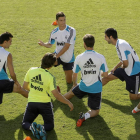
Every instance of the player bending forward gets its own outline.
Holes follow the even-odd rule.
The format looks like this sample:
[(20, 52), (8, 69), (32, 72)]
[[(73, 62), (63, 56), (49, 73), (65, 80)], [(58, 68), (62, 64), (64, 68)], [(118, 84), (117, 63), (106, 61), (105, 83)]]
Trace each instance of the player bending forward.
[(74, 28), (67, 25), (66, 24), (66, 17), (64, 13), (62, 12), (58, 12), (56, 15), (56, 20), (59, 27), (58, 27), (51, 32), (50, 38), (48, 43), (43, 43), (40, 39), (39, 45), (43, 46), (47, 48), (53, 47), (51, 46), (56, 43), (56, 49), (55, 51), (57, 59), (57, 65), (54, 66), (59, 66), (61, 64), (63, 67), (67, 84), (67, 90), (68, 92), (71, 88), (73, 84), (72, 83), (72, 70), (75, 58), (74, 55), (74, 48), (76, 36), (76, 32)]
[[(27, 130), (31, 130), (33, 134), (37, 139), (42, 138), (42, 140), (46, 140), (46, 132), (44, 131), (49, 131), (53, 129), (54, 127), (54, 119), (52, 107), (51, 98), (51, 94), (53, 94), (56, 99), (61, 102), (68, 105), (70, 107), (70, 111), (74, 110), (73, 109), (73, 104), (62, 95), (61, 94), (58, 90), (56, 86), (56, 83), (55, 78), (50, 72), (51, 67), (55, 64), (57, 59), (56, 58), (55, 54), (50, 53), (46, 53), (42, 59), (41, 67), (33, 67), (29, 69), (25, 77), (23, 87), (28, 90), (29, 90), (28, 104), (27, 105), (25, 113), (23, 118), (22, 127)], [(39, 114), (41, 114), (43, 118), (44, 122), (44, 126), (41, 125), (36, 123), (37, 122), (33, 122), (35, 119)]]
[[(85, 113), (80, 113), (80, 116), (78, 121), (77, 122), (77, 126), (80, 127), (85, 120), (91, 117), (94, 117), (98, 115), (99, 113), (100, 108), (101, 104), (101, 97), (102, 87), (101, 74), (104, 78), (105, 77), (108, 75), (108, 70), (106, 62), (104, 56), (94, 51), (93, 49), (95, 41), (94, 37), (92, 35), (88, 34), (86, 35), (85, 35), (83, 39), (84, 43), (84, 47), (86, 50), (85, 52), (77, 56), (75, 62), (74, 61), (73, 76), (73, 87), (75, 87), (63, 96), (68, 99), (69, 99), (73, 97), (75, 95), (80, 99), (84, 97), (86, 95), (88, 95), (88, 106), (89, 106), (91, 110), (84, 114)], [(81, 73), (82, 79), (78, 85), (77, 84), (77, 76), (79, 71), (81, 71)]]
[[(7, 32), (6, 32), (0, 35), (0, 104), (2, 104), (3, 97), (3, 93), (9, 93), (14, 92), (18, 93), (27, 98), (28, 98), (28, 91), (24, 90), (21, 86), (17, 80), (16, 75), (14, 69), (12, 55), (10, 52), (6, 51), (6, 49), (10, 49), (9, 48), (12, 43), (12, 41), (13, 35), (11, 33)], [(9, 72), (12, 79), (9, 79), (7, 74), (6, 69), (8, 67)]]

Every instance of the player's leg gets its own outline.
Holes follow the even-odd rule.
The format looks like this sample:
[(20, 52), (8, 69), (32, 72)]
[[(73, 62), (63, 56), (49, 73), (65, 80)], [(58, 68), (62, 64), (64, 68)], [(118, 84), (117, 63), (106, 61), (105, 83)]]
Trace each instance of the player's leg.
[(39, 130), (40, 136), (42, 139), (42, 140), (46, 140), (46, 135), (47, 137), (46, 131), (49, 131), (53, 129), (54, 127), (54, 119), (53, 110), (53, 106), (51, 102), (47, 102), (49, 103), (40, 103), (39, 106), (39, 111), (42, 116), (44, 121), (44, 125), (37, 124), (39, 125), (37, 126)]
[(129, 93), (129, 96), (130, 100), (136, 100), (140, 99), (140, 93), (137, 94)]
[(0, 93), (0, 104), (2, 104), (3, 97), (3, 93), (1, 91)]
[(68, 93), (67, 91), (67, 93), (63, 95), (66, 99), (70, 99), (74, 96), (74, 92), (73, 94), (72, 89), (70, 89)]
[(18, 93), (27, 98), (28, 98), (28, 91), (19, 86), (14, 83), (13, 88), (13, 92), (14, 92)]
[(63, 71), (65, 72), (65, 76), (67, 87), (67, 92), (72, 88), (73, 84), (72, 79), (72, 75), (73, 71), (71, 70), (65, 70), (67, 71)]
[(37, 103), (28, 103), (27, 108), (26, 106), (26, 111), (25, 111), (22, 123), (22, 127), (26, 130), (30, 130), (33, 134), (35, 138), (36, 137), (38, 140), (40, 138), (39, 131), (38, 133), (37, 127), (37, 123), (35, 122), (33, 122), (36, 118), (38, 115), (37, 107)]
[(77, 122), (77, 127), (80, 127), (84, 121), (92, 117), (94, 117), (98, 115), (99, 113), (101, 101), (101, 93), (89, 93), (88, 96), (88, 106), (89, 106), (91, 110), (87, 111), (89, 112), (83, 113), (81, 111), (79, 118)]
[(107, 77), (103, 77), (102, 80), (102, 84), (103, 86), (107, 84), (108, 82), (113, 80), (118, 79), (117, 77), (110, 73)]
[(67, 85), (67, 91), (69, 91), (71, 89), (73, 85), (72, 81), (72, 77), (73, 71), (72, 71), (74, 63), (75, 62), (70, 63), (66, 63), (62, 62), (63, 68), (65, 75), (65, 77)]
[(40, 103), (39, 109), (40, 107), (39, 111), (40, 109), (40, 113), (42, 116), (44, 121), (44, 125), (45, 131), (49, 131), (53, 129), (54, 127), (54, 119), (53, 110), (53, 106), (51, 102), (47, 102), (49, 103)]
[(132, 111), (133, 114), (140, 112), (140, 101), (139, 103)]
[(140, 99), (140, 94), (139, 90), (140, 82), (140, 74), (136, 74), (138, 75), (129, 76), (125, 77), (126, 85), (126, 90), (128, 90), (129, 94), (130, 101), (131, 100), (136, 100)]

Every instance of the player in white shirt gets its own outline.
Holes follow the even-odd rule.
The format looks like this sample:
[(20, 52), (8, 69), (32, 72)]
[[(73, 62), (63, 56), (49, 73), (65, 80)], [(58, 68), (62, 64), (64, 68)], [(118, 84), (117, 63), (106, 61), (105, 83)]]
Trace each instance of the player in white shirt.
[[(17, 80), (16, 75), (14, 71), (13, 63), (12, 59), (12, 55), (9, 51), (4, 50), (9, 48), (12, 42), (13, 35), (11, 33), (7, 32), (0, 35), (0, 104), (2, 103), (3, 95), (3, 93), (7, 93), (16, 92), (22, 95), (27, 98), (28, 96), (28, 92), (22, 88)], [(6, 69), (8, 67), (9, 72), (12, 79), (9, 79), (7, 74)]]
[(66, 80), (68, 88), (68, 91), (72, 86), (72, 70), (75, 58), (74, 55), (74, 48), (76, 36), (76, 32), (74, 28), (67, 25), (66, 24), (66, 17), (64, 13), (62, 12), (58, 12), (56, 15), (56, 20), (59, 27), (58, 27), (51, 32), (50, 38), (48, 42), (47, 43), (43, 43), (40, 39), (39, 45), (43, 46), (47, 48), (53, 47), (52, 46), (55, 42), (56, 44), (56, 49), (55, 51), (58, 63), (57, 67), (59, 64), (63, 65), (63, 69), (65, 73)]
[(140, 72), (140, 63), (138, 55), (136, 53), (129, 43), (124, 40), (120, 39), (118, 39), (117, 31), (113, 28), (107, 28), (105, 32), (105, 40), (110, 44), (115, 45), (120, 62), (115, 66), (111, 72), (107, 77), (102, 79), (103, 86), (104, 85), (108, 83), (108, 82), (119, 78), (121, 81), (125, 81), (126, 83), (126, 90), (130, 91), (129, 92), (129, 96), (131, 100), (133, 100), (140, 99), (140, 95), (138, 91), (139, 91)]
[[(94, 51), (93, 49), (95, 41), (94, 37), (92, 35), (88, 34), (86, 35), (85, 35), (83, 39), (84, 43), (84, 47), (86, 50), (85, 52), (77, 56), (75, 62), (74, 61), (73, 76), (73, 87), (75, 87), (63, 96), (68, 99), (69, 99), (73, 97), (75, 95), (80, 99), (84, 97), (86, 95), (88, 95), (88, 106), (89, 106), (91, 110), (90, 110), (86, 113), (81, 113), (80, 116), (79, 120), (77, 122), (77, 127), (80, 127), (82, 124), (82, 122), (91, 117), (94, 117), (98, 115), (99, 113), (101, 101), (102, 84), (102, 80), (101, 76), (106, 77), (108, 74), (108, 70), (105, 58), (104, 57), (104, 56)], [(77, 76), (79, 71), (81, 71), (81, 80), (79, 84), (77, 86)]]

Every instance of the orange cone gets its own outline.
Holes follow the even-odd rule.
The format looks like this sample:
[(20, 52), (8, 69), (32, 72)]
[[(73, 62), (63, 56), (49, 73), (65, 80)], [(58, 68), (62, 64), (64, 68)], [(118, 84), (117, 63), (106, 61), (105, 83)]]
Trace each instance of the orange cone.
[(51, 24), (55, 26), (58, 25), (56, 21), (55, 21)]
[(32, 140), (28, 135), (24, 140)]

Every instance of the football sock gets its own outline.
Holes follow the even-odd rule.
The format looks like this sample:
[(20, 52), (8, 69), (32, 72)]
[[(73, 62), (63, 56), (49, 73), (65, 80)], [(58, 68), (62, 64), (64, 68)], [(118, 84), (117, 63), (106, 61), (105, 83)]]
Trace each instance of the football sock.
[(90, 118), (90, 114), (89, 113), (85, 113), (85, 120), (89, 118)]
[(136, 106), (134, 109), (136, 112), (139, 111), (140, 111), (140, 109)]

